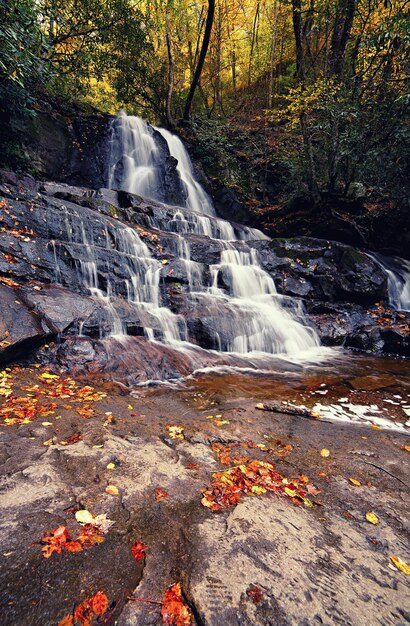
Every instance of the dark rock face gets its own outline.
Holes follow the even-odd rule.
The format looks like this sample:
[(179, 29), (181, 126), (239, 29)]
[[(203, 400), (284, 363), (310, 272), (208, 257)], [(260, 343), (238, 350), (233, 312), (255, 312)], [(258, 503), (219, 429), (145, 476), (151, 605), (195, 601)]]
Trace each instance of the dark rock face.
[[(128, 193), (104, 189), (95, 190), (58, 183), (37, 183), (31, 179), (23, 180), (4, 172), (0, 174), (1, 209), (0, 214), (0, 357), (2, 364), (21, 359), (44, 344), (54, 342), (51, 350), (41, 352), (41, 359), (56, 359), (59, 364), (70, 369), (107, 372), (129, 379), (130, 384), (154, 378), (176, 378), (192, 370), (194, 366), (190, 359), (166, 346), (147, 342), (143, 328), (150, 327), (154, 336), (160, 338), (158, 320), (147, 310), (138, 310), (127, 298), (130, 283), (129, 264), (120, 243), (125, 227), (133, 227), (146, 246), (160, 273), (159, 291), (162, 303), (178, 316), (190, 342), (198, 345), (198, 349), (223, 349), (217, 330), (223, 311), (214, 310), (207, 298), (188, 298), (190, 276), (187, 264), (179, 255), (180, 237), (173, 231), (177, 212), (188, 222), (192, 217), (187, 210), (148, 201)], [(302, 237), (293, 239), (261, 240), (247, 242), (257, 250), (262, 267), (274, 277), (279, 294), (303, 300), (311, 323), (317, 330), (324, 345), (342, 345), (359, 350), (410, 356), (408, 315), (385, 312), (382, 321), (376, 303), (387, 301), (386, 277), (377, 264), (363, 252), (346, 245), (325, 240)], [(219, 262), (222, 245), (221, 241), (185, 231), (183, 237), (190, 243), (191, 257), (207, 284), (211, 281), (210, 266)], [(96, 288), (116, 294), (109, 302), (91, 295), (86, 277), (95, 281)], [(126, 347), (119, 341), (108, 337), (114, 330), (114, 321), (130, 336)], [(223, 363), (223, 356), (203, 354), (203, 359), (210, 364)], [(229, 279), (220, 271), (219, 287), (229, 292)], [(233, 223), (236, 234), (239, 238), (244, 227)], [(218, 229), (218, 221), (211, 218), (213, 228)], [(239, 241), (235, 245), (240, 249), (243, 244)]]
[(37, 116), (30, 121), (26, 134), (28, 138), (25, 148), (32, 160), (33, 166), (40, 178), (46, 179), (67, 181), (75, 185), (82, 185), (92, 188), (106, 186), (107, 174), (107, 159), (108, 143), (107, 138), (109, 127), (110, 116), (101, 114), (83, 115), (68, 117), (56, 113), (52, 114), (39, 112)]

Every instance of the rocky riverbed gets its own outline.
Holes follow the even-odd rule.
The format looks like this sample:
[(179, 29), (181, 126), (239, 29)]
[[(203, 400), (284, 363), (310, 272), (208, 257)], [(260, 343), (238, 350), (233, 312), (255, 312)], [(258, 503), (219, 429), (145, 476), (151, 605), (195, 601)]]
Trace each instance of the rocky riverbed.
[[(193, 219), (186, 210), (147, 201), (127, 193), (108, 190), (92, 190), (53, 183), (39, 183), (30, 178), (20, 179), (9, 173), (2, 173), (0, 188), (0, 291), (0, 363), (10, 363), (36, 351), (41, 361), (79, 370), (115, 372), (131, 384), (153, 379), (175, 379), (200, 366), (224, 364), (227, 358), (222, 355), (203, 351), (218, 348), (220, 310), (191, 297), (191, 263), (209, 283), (212, 265), (218, 262), (222, 247), (218, 239), (187, 233), (182, 238), (170, 230), (178, 219)], [(363, 251), (336, 242), (306, 238), (270, 240), (256, 239), (247, 242), (248, 247), (256, 249), (261, 267), (274, 278), (282, 306), (303, 306), (308, 316), (308, 323), (315, 329), (324, 345), (349, 347), (367, 352), (409, 356), (409, 314), (391, 310), (388, 304), (387, 279), (377, 263)], [(197, 359), (147, 341), (144, 336), (144, 327), (148, 324), (157, 333), (155, 319), (142, 318), (126, 297), (130, 282), (124, 255), (125, 244), (118, 245), (128, 227), (139, 236), (154, 262), (162, 262), (159, 286), (162, 303), (186, 325), (187, 339), (198, 348)], [(124, 351), (120, 344), (104, 340), (117, 323), (132, 338)], [(103, 298), (90, 297), (90, 289), (84, 285), (84, 275), (88, 272), (99, 288), (113, 293), (108, 304)], [(177, 253), (184, 239), (190, 244), (190, 265)], [(232, 223), (231, 227), (236, 237), (249, 236), (242, 225)], [(224, 223), (210, 217), (208, 227), (217, 233)], [(222, 292), (228, 288), (220, 271), (218, 286)], [(94, 276), (90, 261), (90, 249), (97, 269)], [(235, 245), (240, 250), (242, 244), (239, 240)]]

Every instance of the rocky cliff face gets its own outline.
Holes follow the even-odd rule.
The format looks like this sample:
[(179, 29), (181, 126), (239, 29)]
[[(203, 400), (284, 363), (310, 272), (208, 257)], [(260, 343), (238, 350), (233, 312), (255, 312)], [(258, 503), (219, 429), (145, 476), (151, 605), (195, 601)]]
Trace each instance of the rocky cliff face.
[[(19, 180), (12, 175), (3, 172), (0, 188), (1, 197), (0, 212), (0, 363), (10, 363), (34, 353), (43, 361), (55, 361), (67, 368), (101, 372), (117, 370), (132, 383), (153, 378), (175, 378), (189, 372), (194, 366), (191, 359), (163, 345), (147, 341), (143, 333), (148, 320), (140, 318), (127, 300), (124, 252), (118, 242), (125, 226), (135, 229), (149, 250), (152, 258), (163, 262), (159, 286), (162, 303), (185, 320), (190, 341), (198, 345), (198, 350), (212, 348), (213, 328), (221, 312), (200, 304), (194, 306), (188, 297), (190, 276), (177, 251), (177, 235), (166, 230), (166, 225), (175, 218), (175, 208), (146, 201), (130, 194), (101, 189), (97, 191), (53, 183), (38, 183), (30, 179)], [(410, 356), (408, 318), (379, 305), (387, 300), (386, 277), (374, 261), (362, 252), (344, 244), (309, 238), (248, 241), (257, 250), (262, 267), (274, 278), (279, 292), (289, 297), (289, 302), (299, 299), (304, 303), (311, 323), (316, 327), (324, 345), (342, 345), (372, 352), (383, 352)], [(184, 234), (191, 246), (191, 258), (206, 276), (220, 255), (222, 242), (204, 236)], [(107, 283), (116, 295), (109, 304), (85, 286), (79, 268), (87, 271), (90, 245), (98, 259), (97, 285), (107, 290)], [(107, 336), (113, 329), (113, 319), (118, 321), (129, 336), (126, 345)], [(224, 355), (203, 352), (203, 364), (211, 365), (224, 363)], [(73, 235), (73, 229), (82, 230), (81, 244)], [(233, 224), (236, 235), (240, 236), (242, 226)]]

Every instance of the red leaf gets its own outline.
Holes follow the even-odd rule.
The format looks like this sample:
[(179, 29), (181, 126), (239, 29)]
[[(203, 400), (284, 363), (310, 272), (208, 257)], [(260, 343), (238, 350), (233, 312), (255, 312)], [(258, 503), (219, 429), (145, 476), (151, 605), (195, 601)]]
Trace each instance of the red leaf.
[(131, 548), (132, 553), (136, 561), (146, 558), (145, 551), (148, 546), (139, 541), (135, 541), (137, 542), (134, 542)]
[(192, 626), (193, 623), (192, 614), (189, 608), (182, 599), (182, 591), (180, 581), (167, 589), (164, 595), (161, 612), (163, 623), (172, 626)]
[(260, 602), (263, 598), (263, 594), (261, 590), (258, 586), (251, 584), (246, 591), (246, 594), (251, 598), (253, 603), (256, 604)]
[(89, 603), (94, 612), (98, 616), (103, 616), (106, 611), (108, 607), (108, 599), (105, 593), (99, 590), (96, 594), (89, 599)]

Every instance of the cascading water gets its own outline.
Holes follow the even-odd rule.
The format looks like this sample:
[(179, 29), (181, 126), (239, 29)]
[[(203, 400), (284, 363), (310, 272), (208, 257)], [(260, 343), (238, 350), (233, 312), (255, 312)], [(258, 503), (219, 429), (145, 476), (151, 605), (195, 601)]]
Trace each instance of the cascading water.
[(196, 213), (211, 215), (216, 215), (210, 198), (198, 181), (195, 178), (191, 161), (189, 156), (182, 142), (178, 137), (167, 130), (156, 127), (157, 132), (161, 134), (166, 141), (171, 155), (178, 160), (177, 170), (181, 178), (186, 194), (186, 206)]
[[(162, 342), (191, 355), (198, 351), (197, 336), (193, 327), (200, 325), (206, 338), (204, 348), (245, 355), (283, 355), (296, 358), (319, 346), (319, 340), (314, 330), (307, 326), (302, 307), (299, 301), (279, 295), (270, 276), (259, 264), (257, 251), (246, 242), (267, 238), (257, 229), (235, 226), (216, 216), (211, 200), (195, 178), (191, 161), (181, 140), (167, 131), (153, 128), (138, 118), (121, 113), (112, 124), (109, 186), (158, 200), (167, 200), (165, 181), (161, 179), (161, 154), (172, 161), (184, 193), (185, 206), (172, 208), (173, 218), (165, 218), (162, 210), (150, 217), (150, 227), (173, 233), (171, 240), (174, 254), (185, 267), (187, 286), (188, 315), (172, 311), (161, 303), (161, 262), (154, 258), (135, 230), (113, 220), (116, 241), (110, 241), (106, 223), (104, 233), (87, 234), (73, 223), (66, 224), (66, 232), (71, 233), (71, 241), (81, 243), (84, 259), (79, 263), (83, 286), (103, 303), (111, 318), (110, 335), (119, 335), (125, 332), (112, 301), (119, 292), (125, 295), (148, 340)], [(191, 259), (190, 240), (191, 236), (203, 238), (219, 252), (219, 260), (208, 268)], [(121, 271), (126, 277), (119, 289), (108, 278), (117, 272), (103, 264), (99, 257), (98, 247), (114, 248), (120, 256)]]
[(388, 286), (389, 303), (392, 308), (401, 311), (410, 311), (410, 261), (397, 257), (387, 258), (378, 254), (368, 254), (380, 267), (387, 276)]

